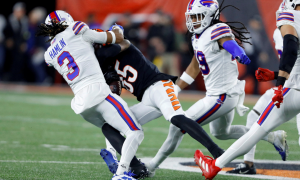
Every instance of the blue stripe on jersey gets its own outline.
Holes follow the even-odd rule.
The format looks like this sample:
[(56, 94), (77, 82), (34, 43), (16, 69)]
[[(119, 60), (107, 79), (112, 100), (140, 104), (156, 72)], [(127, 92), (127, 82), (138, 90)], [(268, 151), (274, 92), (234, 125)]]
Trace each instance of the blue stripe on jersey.
[(225, 30), (221, 31), (220, 33), (218, 33), (211, 37), (211, 41), (212, 40), (216, 38), (221, 35), (228, 33), (230, 33), (230, 30)]
[(222, 29), (229, 29), (229, 27), (225, 26), (221, 27), (218, 28), (213, 30), (212, 33), (213, 35), (213, 33), (218, 31)]
[(293, 18), (283, 17), (282, 18), (278, 18), (277, 21), (285, 20), (294, 21), (294, 19)]
[(75, 33), (75, 35), (77, 35), (85, 25), (86, 24), (82, 24), (82, 26), (81, 24)]
[(73, 27), (73, 32), (76, 28), (80, 23), (81, 23), (80, 21), (76, 23)]

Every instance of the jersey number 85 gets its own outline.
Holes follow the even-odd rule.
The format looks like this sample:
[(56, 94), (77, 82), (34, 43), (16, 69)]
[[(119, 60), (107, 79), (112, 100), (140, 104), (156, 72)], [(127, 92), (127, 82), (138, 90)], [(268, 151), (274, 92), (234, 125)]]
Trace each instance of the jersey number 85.
[[(137, 70), (132, 67), (128, 65), (126, 65), (123, 69), (123, 71), (122, 72), (119, 68), (120, 62), (117, 60), (116, 59), (115, 69), (117, 73), (117, 74), (121, 75), (121, 78), (120, 78), (124, 87), (129, 91), (132, 93), (134, 92), (134, 89), (131, 83), (134, 83), (136, 80), (138, 76), (138, 74)], [(128, 76), (127, 70), (128, 71), (134, 76)]]

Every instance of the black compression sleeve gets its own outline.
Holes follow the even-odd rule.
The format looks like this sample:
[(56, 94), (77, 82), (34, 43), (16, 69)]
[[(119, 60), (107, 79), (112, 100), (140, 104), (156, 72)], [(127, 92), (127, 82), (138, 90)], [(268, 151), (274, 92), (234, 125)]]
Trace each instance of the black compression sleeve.
[(299, 42), (298, 38), (293, 35), (289, 34), (288, 34), (284, 36), (283, 41), (283, 51), (282, 56), (280, 60), (280, 63), (279, 70), (286, 71), (284, 72), (290, 73), (294, 65), (297, 58), (297, 53), (299, 47), (298, 40)]
[(278, 73), (280, 72), (274, 72), (274, 79), (277, 79), (278, 77)]

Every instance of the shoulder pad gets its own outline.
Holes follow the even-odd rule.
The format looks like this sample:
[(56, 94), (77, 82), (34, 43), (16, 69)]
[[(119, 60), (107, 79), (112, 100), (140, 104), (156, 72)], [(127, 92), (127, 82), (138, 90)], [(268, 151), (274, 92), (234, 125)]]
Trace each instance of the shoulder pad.
[(79, 21), (77, 21), (73, 24), (72, 29), (75, 35), (77, 35), (81, 33), (81, 32), (85, 32), (82, 30), (85, 29), (89, 28), (88, 25), (84, 24), (86, 23)]
[(230, 28), (227, 24), (223, 23), (219, 23), (214, 25), (211, 27), (211, 40), (217, 40), (221, 38), (229, 36), (233, 36), (232, 32)]

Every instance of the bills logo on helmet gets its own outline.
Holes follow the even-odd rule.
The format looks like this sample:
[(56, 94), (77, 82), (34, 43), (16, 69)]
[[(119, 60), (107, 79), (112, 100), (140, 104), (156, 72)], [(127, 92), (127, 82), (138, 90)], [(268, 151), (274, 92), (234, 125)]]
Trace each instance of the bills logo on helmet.
[(191, 0), (189, 3), (188, 8), (189, 11), (192, 10), (193, 2), (194, 4), (195, 0)]
[(216, 2), (211, 0), (212, 1), (206, 0), (200, 0), (200, 4), (204, 5), (202, 6), (210, 7), (214, 5), (217, 7), (217, 3)]

